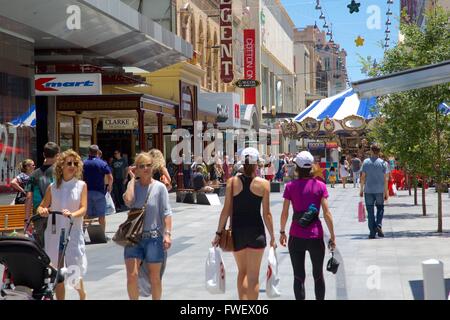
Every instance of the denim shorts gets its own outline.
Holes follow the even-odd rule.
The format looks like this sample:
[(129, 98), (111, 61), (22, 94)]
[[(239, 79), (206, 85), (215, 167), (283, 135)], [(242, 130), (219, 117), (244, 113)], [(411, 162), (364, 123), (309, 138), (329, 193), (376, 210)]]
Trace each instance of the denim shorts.
[(88, 191), (88, 199), (87, 216), (91, 218), (98, 217), (104, 217), (106, 214), (106, 198), (104, 193), (97, 191)]
[(162, 263), (164, 259), (163, 236), (159, 236), (155, 238), (146, 238), (142, 239), (139, 243), (133, 246), (126, 246), (124, 250), (124, 256), (125, 260), (135, 258), (146, 262), (147, 263)]

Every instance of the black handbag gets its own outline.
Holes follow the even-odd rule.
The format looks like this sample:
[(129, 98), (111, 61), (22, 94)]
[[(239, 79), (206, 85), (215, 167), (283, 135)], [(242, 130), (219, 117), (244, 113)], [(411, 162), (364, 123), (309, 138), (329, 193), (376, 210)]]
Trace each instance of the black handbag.
[(328, 260), (327, 265), (327, 271), (332, 272), (330, 273), (336, 274), (338, 270), (339, 264), (339, 263), (334, 257), (334, 253), (332, 250), (331, 255), (332, 255), (330, 259)]
[(121, 224), (115, 234), (112, 240), (118, 245), (125, 246), (136, 245), (141, 239), (143, 231), (145, 211), (149, 197), (152, 187), (150, 187), (143, 205), (141, 208), (132, 208), (128, 214), (126, 221)]
[(17, 192), (14, 202), (14, 204), (18, 205), (19, 204), (25, 204), (26, 200), (26, 194), (19, 191), (20, 192)]
[(328, 260), (327, 265), (327, 271), (332, 272), (330, 273), (336, 274), (338, 270), (339, 264), (339, 262), (334, 257), (334, 248), (333, 250), (332, 245), (333, 243), (331, 239), (330, 239), (328, 243), (328, 249), (330, 250), (331, 254), (331, 258)]

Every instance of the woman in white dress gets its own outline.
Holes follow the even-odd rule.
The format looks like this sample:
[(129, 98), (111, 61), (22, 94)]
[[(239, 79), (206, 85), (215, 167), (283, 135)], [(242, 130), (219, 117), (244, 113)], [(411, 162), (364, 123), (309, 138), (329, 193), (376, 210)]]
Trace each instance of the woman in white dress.
[(345, 156), (342, 156), (339, 162), (339, 174), (342, 180), (343, 188), (345, 188), (347, 178), (349, 175), (349, 162), (347, 161)]
[[(62, 264), (58, 267), (65, 267), (69, 269), (71, 283), (78, 292), (81, 301), (86, 298), (82, 277), (85, 273), (87, 268), (87, 263), (83, 230), (83, 218), (86, 213), (87, 205), (87, 186), (85, 182), (81, 180), (83, 169), (83, 163), (79, 155), (74, 150), (67, 150), (59, 155), (55, 167), (55, 182), (48, 187), (43, 200), (37, 209), (37, 213), (44, 217), (49, 216), (49, 211), (58, 211), (63, 213), (63, 216), (59, 215), (55, 215), (55, 227), (53, 227), (51, 216), (48, 220), (48, 225), (45, 231), (45, 251), (49, 256), (54, 267), (58, 266), (62, 252), (64, 239), (68, 234), (71, 218), (73, 222), (70, 237)], [(59, 300), (65, 300), (65, 290), (64, 283), (61, 283), (56, 286), (56, 298)]]

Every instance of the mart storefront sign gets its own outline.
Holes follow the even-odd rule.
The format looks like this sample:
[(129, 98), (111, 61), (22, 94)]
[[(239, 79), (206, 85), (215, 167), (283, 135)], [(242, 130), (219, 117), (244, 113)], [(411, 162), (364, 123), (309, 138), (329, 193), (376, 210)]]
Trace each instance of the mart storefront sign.
[(102, 81), (100, 73), (83, 73), (79, 74), (41, 74), (35, 75), (35, 95), (40, 96), (76, 95), (89, 95), (102, 94)]

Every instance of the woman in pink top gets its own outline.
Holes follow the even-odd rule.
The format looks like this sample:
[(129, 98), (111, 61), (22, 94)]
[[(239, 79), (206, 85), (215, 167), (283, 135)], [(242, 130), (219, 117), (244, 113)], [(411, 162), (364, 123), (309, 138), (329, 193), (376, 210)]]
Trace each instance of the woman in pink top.
[(327, 198), (328, 194), (326, 186), (323, 182), (317, 179), (313, 178), (311, 171), (314, 160), (313, 156), (307, 151), (303, 151), (298, 154), (294, 160), (297, 166), (296, 170), (298, 178), (292, 181), (287, 184), (283, 195), (284, 199), (283, 210), (281, 216), (280, 229), (280, 244), (286, 247), (287, 239), (285, 229), (289, 214), (289, 209), (291, 202), (294, 210), (293, 220), (290, 227), (288, 247), (294, 272), (294, 292), (297, 300), (305, 300), (305, 254), (308, 250), (312, 261), (313, 269), (313, 275), (315, 283), (315, 295), (317, 300), (323, 300), (325, 297), (325, 284), (323, 274), (323, 265), (325, 254), (325, 246), (323, 238), (323, 230), (321, 222), (318, 216), (306, 227), (301, 226), (297, 221), (309, 208), (313, 204), (319, 212), (322, 205), (325, 220), (330, 234), (330, 247), (333, 251), (335, 247), (335, 238), (332, 215), (329, 210)]

